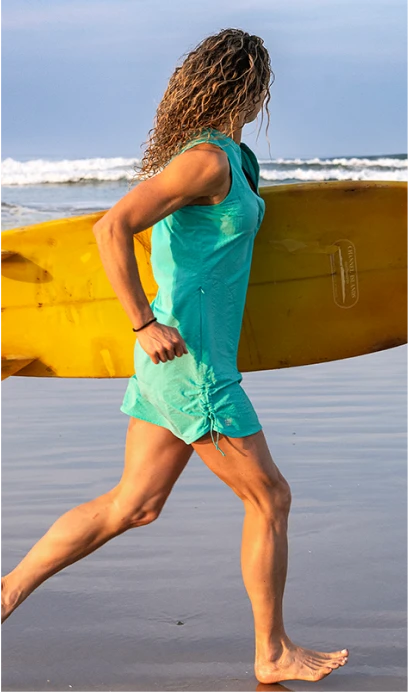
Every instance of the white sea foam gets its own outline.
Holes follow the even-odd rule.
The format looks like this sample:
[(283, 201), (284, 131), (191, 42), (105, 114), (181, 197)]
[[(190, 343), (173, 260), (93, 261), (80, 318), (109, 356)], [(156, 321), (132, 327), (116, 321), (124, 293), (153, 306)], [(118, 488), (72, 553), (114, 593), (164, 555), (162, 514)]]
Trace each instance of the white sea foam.
[(266, 169), (261, 167), (260, 172), (261, 179), (272, 182), (277, 181), (281, 182), (286, 180), (309, 181), (313, 181), (320, 182), (334, 180), (344, 181), (344, 180), (367, 181), (407, 181), (408, 177), (407, 170), (379, 169), (351, 169), (329, 168), (318, 170), (306, 167), (281, 170), (273, 169)]
[(2, 163), (2, 185), (22, 185), (56, 183), (66, 183), (101, 182), (127, 180), (131, 180), (134, 174), (134, 166), (139, 160), (117, 157), (115, 158), (100, 158), (51, 161), (42, 159), (38, 159), (22, 162), (9, 158), (5, 159)]
[[(381, 156), (372, 158), (344, 157), (322, 159), (318, 158), (302, 159), (287, 159), (259, 160), (261, 181), (282, 182), (287, 180), (298, 181), (361, 180), (408, 180), (407, 158), (403, 156)], [(22, 186), (44, 184), (65, 184), (131, 181), (134, 176), (134, 166), (140, 162), (137, 158), (94, 158), (52, 161), (44, 159), (37, 159), (23, 162), (8, 158), (2, 162), (2, 186)]]
[(351, 158), (343, 157), (341, 158), (321, 159), (317, 158), (307, 159), (302, 159), (298, 158), (292, 159), (284, 159), (280, 158), (269, 160), (263, 160), (259, 159), (260, 164), (290, 165), (325, 166), (343, 166), (349, 168), (355, 167), (360, 168), (378, 167), (407, 169), (408, 162), (408, 158), (381, 157), (363, 158), (353, 157)]

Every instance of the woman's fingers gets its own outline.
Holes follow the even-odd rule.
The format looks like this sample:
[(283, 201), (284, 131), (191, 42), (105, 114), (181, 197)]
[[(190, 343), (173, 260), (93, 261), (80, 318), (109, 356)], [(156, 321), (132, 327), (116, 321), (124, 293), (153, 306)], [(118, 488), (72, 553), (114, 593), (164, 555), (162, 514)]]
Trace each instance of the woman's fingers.
[[(140, 337), (140, 343), (146, 338), (150, 337), (144, 347), (141, 343), (141, 345), (150, 357), (153, 363), (165, 362), (189, 353), (185, 342), (176, 328), (167, 326), (157, 322), (154, 322), (146, 328), (145, 334)], [(150, 334), (146, 333), (149, 328)]]
[(168, 357), (166, 358), (169, 360), (174, 360), (176, 354), (175, 353), (174, 347), (171, 347), (166, 349), (165, 348), (164, 355)]
[(183, 354), (188, 353), (186, 346), (181, 342), (177, 342), (165, 346), (159, 351), (157, 351), (157, 355), (162, 363), (168, 360), (174, 360), (175, 357), (181, 357)]
[(180, 358), (183, 354), (187, 354), (188, 352), (187, 348), (184, 341), (181, 339), (174, 345), (174, 349), (175, 355)]
[(175, 353), (172, 345), (167, 346), (169, 347), (163, 347), (156, 351), (155, 355), (161, 362), (165, 362), (169, 360), (174, 360), (175, 356)]
[(149, 355), (151, 359), (154, 364), (158, 364), (160, 362), (160, 358), (159, 358), (158, 354), (154, 353), (152, 354), (147, 354)]
[(169, 359), (168, 356), (166, 349), (162, 348), (157, 353), (158, 357), (161, 362), (165, 362)]

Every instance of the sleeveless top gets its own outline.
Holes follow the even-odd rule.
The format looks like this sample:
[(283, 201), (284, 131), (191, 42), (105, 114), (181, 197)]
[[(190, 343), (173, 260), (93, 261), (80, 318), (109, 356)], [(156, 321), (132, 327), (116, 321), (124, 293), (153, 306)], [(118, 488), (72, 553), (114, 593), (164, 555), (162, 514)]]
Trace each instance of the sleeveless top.
[[(237, 368), (237, 354), (250, 271), (254, 240), (265, 214), (265, 203), (259, 194), (259, 165), (255, 155), (245, 143), (237, 144), (232, 138), (213, 128), (206, 128), (180, 149), (176, 156), (199, 143), (205, 142), (215, 144), (226, 152), (230, 163), (231, 185), (227, 196), (218, 204), (184, 206), (155, 224), (152, 230), (151, 264), (158, 291), (151, 305), (158, 322), (177, 328), (187, 345), (188, 353), (167, 362), (155, 364), (135, 341), (135, 374), (130, 379), (121, 409), (125, 413), (165, 426), (187, 443), (191, 443), (210, 429), (213, 441), (213, 430), (217, 431), (217, 450), (219, 433), (239, 438), (262, 428), (250, 401), (240, 385), (242, 375)], [(252, 191), (244, 170), (251, 179), (257, 192)]]

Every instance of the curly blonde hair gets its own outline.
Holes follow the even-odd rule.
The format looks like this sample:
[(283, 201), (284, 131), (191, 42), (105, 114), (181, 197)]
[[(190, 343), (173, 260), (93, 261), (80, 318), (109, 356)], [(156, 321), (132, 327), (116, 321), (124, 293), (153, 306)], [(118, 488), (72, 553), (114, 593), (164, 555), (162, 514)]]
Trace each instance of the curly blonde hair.
[(243, 113), (250, 113), (265, 93), (263, 105), (267, 113), (266, 133), (270, 122), (268, 106), (270, 99), (270, 87), (274, 80), (269, 54), (262, 39), (237, 28), (229, 28), (204, 38), (192, 51), (188, 52), (181, 66), (176, 67), (170, 78), (165, 92), (156, 112), (153, 128), (149, 130), (149, 136), (142, 160), (135, 168), (136, 180), (147, 179), (159, 172), (191, 137), (201, 134), (204, 128), (220, 126), (225, 134), (232, 137), (239, 116)]

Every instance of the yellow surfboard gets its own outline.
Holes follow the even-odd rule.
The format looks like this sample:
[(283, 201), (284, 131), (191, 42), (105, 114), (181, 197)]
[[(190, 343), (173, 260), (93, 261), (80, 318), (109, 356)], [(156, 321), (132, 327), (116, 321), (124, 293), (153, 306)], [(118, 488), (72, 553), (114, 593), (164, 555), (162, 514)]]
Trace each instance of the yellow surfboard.
[[(292, 184), (260, 188), (266, 203), (266, 215), (256, 238), (239, 348), (237, 367), (241, 372), (303, 365), (351, 357), (406, 344), (407, 184), (403, 182), (335, 182)], [(101, 263), (92, 227), (105, 212), (67, 218), (4, 232), (2, 236), (2, 378), (12, 375), (44, 377), (130, 377), (133, 373), (133, 350), (136, 335), (107, 278)], [(150, 302), (157, 291), (150, 264), (151, 228), (134, 237), (135, 251), (142, 284)]]

